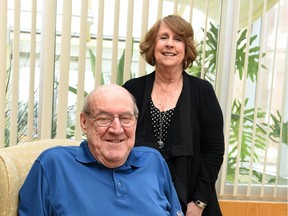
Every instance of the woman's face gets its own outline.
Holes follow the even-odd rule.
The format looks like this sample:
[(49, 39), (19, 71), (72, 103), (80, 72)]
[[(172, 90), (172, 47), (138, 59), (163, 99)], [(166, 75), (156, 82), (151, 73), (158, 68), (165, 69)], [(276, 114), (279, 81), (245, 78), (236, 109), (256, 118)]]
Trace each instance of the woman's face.
[(156, 40), (156, 44), (154, 52), (155, 59), (156, 63), (156, 67), (169, 67), (169, 68), (173, 67), (178, 68), (182, 71), (183, 65), (183, 61), (185, 57), (185, 44), (181, 37), (178, 35), (163, 22), (162, 22), (160, 26)]

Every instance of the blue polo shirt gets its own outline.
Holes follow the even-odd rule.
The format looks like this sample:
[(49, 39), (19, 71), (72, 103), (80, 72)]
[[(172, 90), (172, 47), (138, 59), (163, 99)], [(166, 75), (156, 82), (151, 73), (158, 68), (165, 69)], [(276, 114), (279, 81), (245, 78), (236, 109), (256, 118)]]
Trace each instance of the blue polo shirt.
[(158, 151), (147, 147), (134, 147), (131, 152), (125, 164), (120, 167), (114, 169), (110, 169), (104, 166), (96, 160), (89, 151), (87, 142), (83, 141), (80, 146), (62, 147), (57, 147), (51, 148), (43, 152), (37, 159), (33, 165), (20, 191), (19, 210), (19, 215), (39, 216), (46, 215), (93, 216), (91, 215), (99, 216), (103, 215), (116, 216), (132, 216), (139, 215), (148, 216), (182, 215), (181, 207), (173, 185), (167, 164)]

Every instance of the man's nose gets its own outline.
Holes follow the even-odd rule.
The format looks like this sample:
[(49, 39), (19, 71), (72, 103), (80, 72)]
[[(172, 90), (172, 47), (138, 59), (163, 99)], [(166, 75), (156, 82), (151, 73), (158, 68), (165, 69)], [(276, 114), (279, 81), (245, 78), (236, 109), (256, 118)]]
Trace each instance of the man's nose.
[(116, 133), (122, 133), (123, 131), (123, 126), (122, 126), (118, 116), (115, 116), (112, 122), (112, 123), (109, 128), (110, 131)]

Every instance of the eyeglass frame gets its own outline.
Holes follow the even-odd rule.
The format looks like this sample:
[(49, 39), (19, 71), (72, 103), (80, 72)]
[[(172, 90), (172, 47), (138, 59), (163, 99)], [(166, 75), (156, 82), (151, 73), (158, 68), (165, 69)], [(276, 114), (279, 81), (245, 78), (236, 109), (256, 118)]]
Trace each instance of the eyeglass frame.
[[(110, 113), (106, 112), (101, 112), (95, 115), (93, 115), (88, 111), (84, 111), (85, 114), (90, 117), (94, 119), (94, 125), (96, 124), (97, 126), (102, 127), (109, 127), (111, 126), (113, 122), (116, 117), (118, 118), (120, 123), (122, 127), (128, 128), (134, 126), (136, 124), (138, 116), (137, 114), (133, 114), (129, 112), (125, 112), (121, 114), (116, 114), (114, 115)], [(128, 126), (123, 124), (120, 117), (124, 115), (129, 115), (134, 117), (134, 122), (133, 124)], [(97, 116), (99, 116), (100, 115), (105, 115), (111, 117), (110, 123), (106, 125), (102, 125), (97, 122)]]

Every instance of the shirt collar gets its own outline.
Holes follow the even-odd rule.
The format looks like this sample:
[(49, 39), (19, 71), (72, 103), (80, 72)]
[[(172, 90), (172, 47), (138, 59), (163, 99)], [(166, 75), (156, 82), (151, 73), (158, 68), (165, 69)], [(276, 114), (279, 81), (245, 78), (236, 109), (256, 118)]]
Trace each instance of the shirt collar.
[[(85, 164), (96, 163), (100, 164), (100, 162), (95, 159), (90, 151), (88, 147), (88, 143), (85, 139), (84, 141), (82, 141), (75, 155), (75, 159), (79, 162)], [(143, 160), (140, 160), (136, 153), (135, 152), (133, 147), (125, 163), (121, 166), (116, 169), (118, 169), (122, 170), (125, 169), (138, 168), (143, 166)]]

